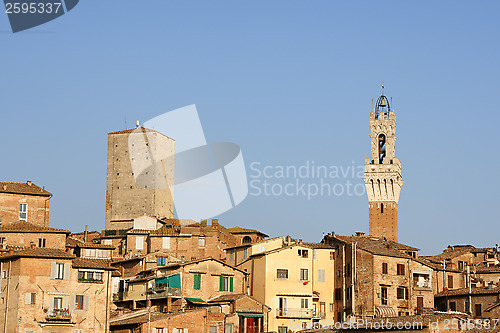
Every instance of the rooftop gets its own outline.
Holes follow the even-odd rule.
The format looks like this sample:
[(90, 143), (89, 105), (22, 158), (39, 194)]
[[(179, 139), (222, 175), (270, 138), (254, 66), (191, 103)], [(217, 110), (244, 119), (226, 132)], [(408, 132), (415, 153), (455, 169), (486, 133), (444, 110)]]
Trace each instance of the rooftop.
[(63, 233), (68, 234), (72, 233), (69, 230), (53, 228), (49, 227), (45, 227), (37, 225), (24, 221), (18, 221), (20, 222), (15, 222), (7, 224), (0, 225), (0, 233), (5, 232), (19, 232), (42, 233)]
[(30, 181), (25, 182), (27, 183), (15, 182), (0, 182), (0, 193), (26, 194), (29, 195), (47, 196), (51, 196), (52, 194), (43, 188), (36, 185)]

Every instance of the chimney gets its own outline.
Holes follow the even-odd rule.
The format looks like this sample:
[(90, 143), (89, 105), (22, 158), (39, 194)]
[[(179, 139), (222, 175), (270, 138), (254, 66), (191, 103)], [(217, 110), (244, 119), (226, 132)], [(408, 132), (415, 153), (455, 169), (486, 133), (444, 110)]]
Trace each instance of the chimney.
[(365, 236), (365, 233), (363, 232), (356, 232), (355, 235), (358, 236)]
[(9, 249), (9, 255), (13, 255), (14, 254), (14, 250), (13, 249)]
[(139, 120), (136, 120), (136, 127), (137, 129), (140, 125), (140, 124)]
[(218, 220), (219, 219), (212, 219), (212, 227), (217, 226), (219, 225)]
[(84, 237), (84, 243), (87, 243), (88, 231), (88, 227), (86, 224), (85, 228)]
[(207, 219), (202, 219), (200, 224), (202, 228), (203, 227), (206, 227), (207, 225)]
[(28, 186), (31, 186), (32, 185), (32, 181), (30, 180), (28, 180), (27, 183)]

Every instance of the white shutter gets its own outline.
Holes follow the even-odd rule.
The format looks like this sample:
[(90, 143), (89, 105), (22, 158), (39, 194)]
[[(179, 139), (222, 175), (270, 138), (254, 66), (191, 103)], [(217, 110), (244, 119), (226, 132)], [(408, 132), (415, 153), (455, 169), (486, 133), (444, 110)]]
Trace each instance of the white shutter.
[(184, 333), (188, 333), (188, 329), (186, 327), (184, 330)]
[(72, 295), (68, 296), (70, 297), (70, 309), (72, 312), (75, 308), (76, 295)]
[(49, 302), (48, 311), (51, 312), (52, 312), (54, 304), (54, 297), (50, 296), (52, 297), (49, 297)]
[(152, 328), (152, 333), (157, 333), (157, 328)]
[(68, 302), (68, 297), (63, 297), (62, 304), (63, 309), (69, 309)]
[(70, 278), (70, 273), (71, 263), (65, 263), (64, 266), (64, 280), (69, 280)]
[(55, 262), (52, 262), (51, 265), (50, 279), (55, 279), (57, 275), (57, 267)]
[(84, 310), (88, 310), (89, 306), (89, 298), (88, 296), (84, 296)]
[(25, 296), (25, 304), (31, 304), (31, 293), (26, 293)]
[(163, 241), (162, 248), (165, 249), (170, 249), (170, 237), (163, 237)]
[(143, 250), (144, 236), (136, 236), (136, 249), (139, 250)]
[(178, 333), (178, 329), (177, 328), (173, 328), (172, 331), (172, 333)]

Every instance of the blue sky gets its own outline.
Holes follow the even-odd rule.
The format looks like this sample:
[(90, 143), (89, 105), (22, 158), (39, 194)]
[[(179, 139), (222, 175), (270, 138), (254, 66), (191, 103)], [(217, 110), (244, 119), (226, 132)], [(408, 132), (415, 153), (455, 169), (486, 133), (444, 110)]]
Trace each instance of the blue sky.
[[(250, 177), (250, 163), (259, 162), (261, 166), (301, 166), (309, 161), (319, 165), (342, 167), (361, 166), (370, 153), (369, 120), (372, 99), (380, 95), (382, 81), (398, 115), (396, 155), (401, 159), (404, 184), (399, 203), (399, 240), (421, 248), (423, 254), (438, 253), (449, 244), (492, 246), (499, 241), (498, 211), (500, 182), (496, 168), (500, 164), (498, 136), (500, 76), (499, 3), (495, 1), (472, 2), (458, 1), (426, 2), (376, 1), (173, 1), (85, 0), (64, 16), (39, 27), (12, 35), (6, 14), (0, 14), (1, 64), (0, 92), (2, 181), (24, 181), (30, 179), (52, 192), (50, 225), (80, 231), (87, 224), (90, 229), (104, 229), (107, 132), (120, 130), (182, 106), (196, 104), (208, 142), (227, 141), (240, 144)], [(309, 241), (320, 241), (323, 231), (344, 234), (368, 230), (368, 206), (366, 196), (318, 196), (308, 200), (302, 196), (249, 196), (242, 204), (218, 217), (223, 225), (256, 228), (272, 236), (288, 234)], [(338, 184), (362, 184), (361, 178), (334, 179)], [(286, 184), (290, 179), (273, 179), (277, 183)]]

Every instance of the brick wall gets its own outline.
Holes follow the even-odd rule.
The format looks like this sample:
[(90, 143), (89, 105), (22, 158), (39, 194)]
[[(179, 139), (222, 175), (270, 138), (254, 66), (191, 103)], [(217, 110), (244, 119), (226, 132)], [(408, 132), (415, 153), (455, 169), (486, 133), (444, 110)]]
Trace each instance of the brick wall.
[(27, 203), (27, 222), (38, 225), (48, 227), (49, 223), (49, 211), (50, 197), (46, 196), (30, 195), (22, 194), (0, 193), (0, 223), (5, 224), (19, 221), (19, 215), (20, 203)]

